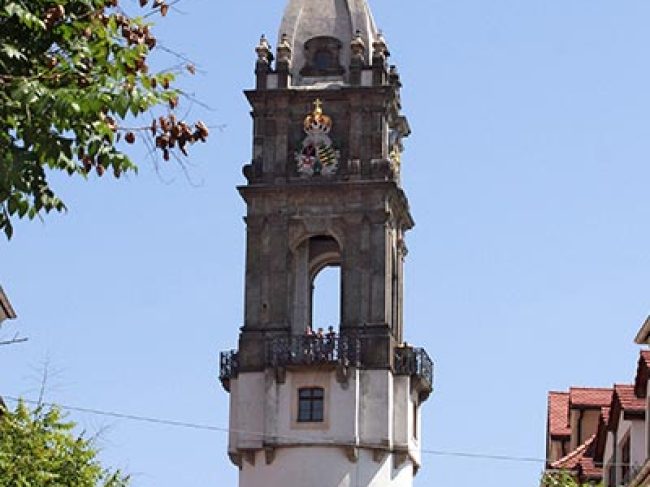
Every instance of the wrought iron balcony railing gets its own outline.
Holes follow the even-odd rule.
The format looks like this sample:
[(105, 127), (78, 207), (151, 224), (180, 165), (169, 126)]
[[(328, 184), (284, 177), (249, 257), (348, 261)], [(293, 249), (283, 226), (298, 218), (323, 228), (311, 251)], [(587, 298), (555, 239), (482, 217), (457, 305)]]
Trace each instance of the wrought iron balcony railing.
[(397, 375), (406, 375), (415, 376), (419, 378), (423, 381), (426, 388), (432, 389), (433, 385), (434, 367), (433, 362), (425, 350), (421, 348), (402, 347), (395, 349), (395, 370)]
[(222, 352), (220, 358), (220, 374), (219, 378), (224, 388), (230, 393), (230, 383), (231, 379), (235, 379), (237, 377), (239, 370), (239, 353), (235, 350), (226, 352)]
[[(269, 367), (281, 367), (304, 366), (324, 364), (342, 365), (346, 367), (362, 367), (362, 349), (363, 337), (349, 336), (329, 336), (322, 337), (304, 335), (298, 336), (271, 338), (266, 343), (265, 365)], [(395, 348), (395, 374), (400, 375), (406, 375), (419, 379), (419, 388), (426, 397), (433, 390), (434, 364), (425, 350), (420, 348), (404, 347)], [(240, 365), (238, 352), (234, 350), (221, 353), (220, 362), (220, 380), (226, 390), (230, 392), (230, 381), (238, 377)]]
[(298, 365), (327, 364), (340, 364), (346, 366), (360, 366), (361, 342), (360, 338), (343, 336), (321, 337), (305, 335), (271, 339), (267, 344), (267, 365), (274, 367), (282, 367)]

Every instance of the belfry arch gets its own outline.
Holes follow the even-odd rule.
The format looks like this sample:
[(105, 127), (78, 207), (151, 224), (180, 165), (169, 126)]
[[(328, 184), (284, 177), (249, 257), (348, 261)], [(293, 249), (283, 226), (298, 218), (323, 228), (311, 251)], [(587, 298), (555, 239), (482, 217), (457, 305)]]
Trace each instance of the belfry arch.
[[(292, 252), (292, 267), (291, 278), (293, 291), (290, 298), (289, 308), (294, 311), (291, 326), (291, 334), (298, 335), (304, 333), (307, 328), (317, 328), (313, 315), (314, 311), (314, 284), (317, 277), (326, 267), (341, 267), (342, 259), (342, 253), (341, 246), (335, 237), (325, 234), (320, 234), (305, 238)], [(339, 300), (342, 293), (342, 279), (339, 281)], [(340, 315), (335, 325), (338, 327), (341, 321)]]
[(312, 330), (318, 331), (320, 328), (326, 333), (331, 333), (338, 334), (340, 330), (341, 317), (342, 291), (342, 285), (341, 268), (337, 265), (330, 265), (325, 267), (314, 277), (312, 285)]

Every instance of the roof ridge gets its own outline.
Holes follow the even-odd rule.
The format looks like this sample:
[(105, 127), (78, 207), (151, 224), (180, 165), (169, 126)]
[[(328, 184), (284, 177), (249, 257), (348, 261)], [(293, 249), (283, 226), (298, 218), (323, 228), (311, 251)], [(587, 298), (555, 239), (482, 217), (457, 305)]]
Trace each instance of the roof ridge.
[(610, 391), (613, 389), (610, 387), (598, 387), (578, 386), (572, 386), (571, 385), (570, 390), (579, 390), (600, 391)]

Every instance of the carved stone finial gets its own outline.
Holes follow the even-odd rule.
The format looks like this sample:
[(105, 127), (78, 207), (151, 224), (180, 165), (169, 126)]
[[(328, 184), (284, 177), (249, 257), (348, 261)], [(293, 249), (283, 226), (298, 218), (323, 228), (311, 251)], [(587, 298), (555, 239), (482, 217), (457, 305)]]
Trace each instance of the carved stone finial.
[(374, 55), (379, 57), (388, 58), (390, 55), (386, 41), (381, 30), (377, 33), (377, 37), (373, 45)]
[(351, 42), (351, 46), (353, 58), (358, 60), (363, 58), (365, 53), (366, 47), (361, 34), (361, 30), (357, 30), (356, 34)]
[(389, 69), (389, 77), (390, 83), (398, 88), (402, 86), (401, 84), (399, 71), (395, 65), (391, 65)]
[(292, 57), (292, 48), (290, 43), (288, 34), (286, 33), (282, 35), (277, 51), (277, 57), (279, 62), (290, 62)]
[(322, 108), (323, 104), (322, 100), (318, 99), (316, 99), (313, 104), (314, 104), (315, 107), (314, 114), (318, 115), (322, 115), (323, 111)]
[(258, 56), (258, 62), (270, 64), (272, 58), (271, 51), (271, 47), (265, 35), (263, 34), (260, 39), (259, 43), (255, 50)]

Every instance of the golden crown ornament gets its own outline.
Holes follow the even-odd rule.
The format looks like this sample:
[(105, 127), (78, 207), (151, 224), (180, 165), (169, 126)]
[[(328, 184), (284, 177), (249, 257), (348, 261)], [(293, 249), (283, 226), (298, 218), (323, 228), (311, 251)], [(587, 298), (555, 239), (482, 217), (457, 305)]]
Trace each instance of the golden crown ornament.
[(333, 125), (332, 119), (327, 115), (323, 113), (323, 102), (318, 98), (314, 103), (314, 108), (313, 112), (307, 115), (304, 120), (304, 130), (307, 136), (303, 141), (300, 150), (296, 152), (297, 173), (303, 177), (324, 176), (332, 176), (337, 172), (339, 164), (340, 152), (334, 148), (333, 143), (329, 135)]

